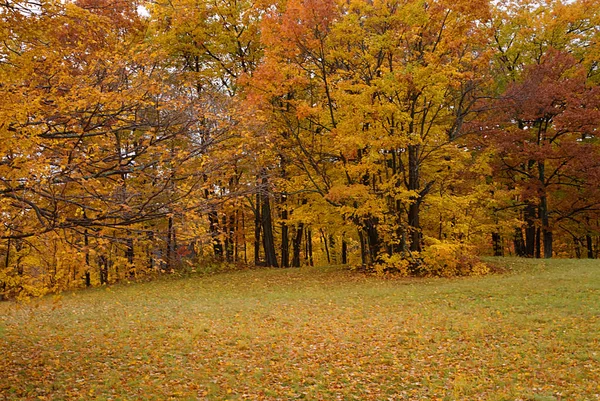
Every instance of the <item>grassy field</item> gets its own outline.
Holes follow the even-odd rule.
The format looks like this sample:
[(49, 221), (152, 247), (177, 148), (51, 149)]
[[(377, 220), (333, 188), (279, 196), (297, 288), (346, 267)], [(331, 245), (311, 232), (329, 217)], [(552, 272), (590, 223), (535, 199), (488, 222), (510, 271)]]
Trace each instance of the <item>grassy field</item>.
[(22, 305), (0, 303), (0, 400), (226, 400), (294, 400), (600, 400), (600, 261), (527, 261), (501, 258), (494, 262), (510, 267), (506, 274), (462, 279), (383, 279), (335, 269), (258, 270), (118, 286), (66, 293), (59, 297), (48, 297)]

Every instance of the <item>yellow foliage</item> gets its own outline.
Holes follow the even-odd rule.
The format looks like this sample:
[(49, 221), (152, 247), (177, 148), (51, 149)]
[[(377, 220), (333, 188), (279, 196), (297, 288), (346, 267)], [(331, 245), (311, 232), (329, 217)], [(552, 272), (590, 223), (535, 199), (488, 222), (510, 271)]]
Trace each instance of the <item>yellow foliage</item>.
[(488, 266), (479, 259), (472, 251), (472, 247), (464, 244), (456, 244), (439, 242), (428, 246), (420, 255), (424, 264), (420, 267), (426, 276), (442, 276), (444, 277), (487, 274), (489, 270)]
[(384, 255), (381, 259), (383, 260), (374, 266), (374, 269), (377, 274), (383, 274), (386, 272), (393, 272), (400, 275), (405, 276), (410, 276), (410, 269), (411, 265), (408, 259), (404, 258), (401, 254), (393, 254), (391, 255)]

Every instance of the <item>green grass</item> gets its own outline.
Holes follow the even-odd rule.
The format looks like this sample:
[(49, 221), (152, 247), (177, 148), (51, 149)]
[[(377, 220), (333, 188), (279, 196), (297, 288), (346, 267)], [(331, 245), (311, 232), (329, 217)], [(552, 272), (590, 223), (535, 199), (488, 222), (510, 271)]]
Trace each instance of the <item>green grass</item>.
[(0, 303), (0, 400), (36, 399), (69, 400), (197, 400), (254, 399), (279, 400), (600, 400), (600, 262), (579, 260), (534, 261), (513, 259), (497, 259), (492, 262), (510, 268), (506, 274), (462, 279), (387, 279), (369, 277), (335, 268), (288, 270), (256, 270), (94, 289), (34, 300), (25, 305)]

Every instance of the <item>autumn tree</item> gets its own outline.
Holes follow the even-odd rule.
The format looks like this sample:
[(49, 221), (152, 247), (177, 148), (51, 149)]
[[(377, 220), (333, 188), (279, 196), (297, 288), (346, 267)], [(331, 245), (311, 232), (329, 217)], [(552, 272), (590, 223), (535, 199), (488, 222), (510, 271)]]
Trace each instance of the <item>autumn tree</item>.
[[(265, 110), (271, 115), (289, 152), (293, 155), (298, 167), (307, 177), (313, 192), (319, 194), (345, 218), (357, 227), (363, 265), (373, 265), (400, 255), (399, 267), (407, 260), (414, 269), (419, 265), (419, 253), (423, 250), (422, 209), (426, 199), (437, 183), (436, 172), (441, 166), (449, 166), (458, 161), (459, 147), (454, 141), (460, 134), (461, 122), (468, 112), (477, 79), (474, 74), (479, 63), (484, 61), (485, 32), (480, 28), (487, 17), (487, 3), (456, 4), (387, 1), (374, 3), (356, 2), (345, 4), (330, 2), (290, 1), (281, 9), (272, 12), (266, 21), (263, 38), (267, 46), (266, 59), (260, 71), (255, 76), (261, 80), (256, 84), (266, 96)], [(472, 34), (470, 44), (457, 39)]]
[[(252, 75), (262, 56), (262, 47), (259, 34), (261, 16), (264, 12), (261, 4), (249, 1), (216, 0), (204, 2), (177, 1), (166, 4), (155, 4), (151, 9), (154, 40), (162, 47), (168, 67), (182, 72), (178, 83), (188, 89), (190, 98), (199, 103), (210, 105), (203, 117), (207, 127), (203, 134), (208, 139), (215, 139), (221, 146), (213, 149), (212, 157), (220, 160), (226, 167), (216, 176), (205, 176), (206, 183), (204, 197), (218, 199), (230, 198), (229, 204), (223, 208), (218, 207), (208, 213), (207, 217), (212, 238), (213, 253), (217, 259), (232, 260), (232, 239), (241, 235), (237, 224), (244, 215), (240, 209), (245, 195), (255, 217), (254, 232), (254, 258), (256, 264), (261, 264), (260, 247), (264, 249), (265, 263), (270, 266), (276, 266), (277, 262), (273, 232), (273, 215), (272, 204), (274, 197), (269, 171), (273, 170), (273, 165), (268, 156), (261, 156), (260, 138), (251, 138), (260, 134), (259, 124), (248, 123), (254, 117), (239, 102), (240, 94), (243, 90), (246, 78)], [(251, 186), (254, 193), (251, 198), (244, 188)]]
[[(584, 153), (594, 155), (595, 93), (593, 77), (597, 75), (597, 67), (589, 57), (594, 54), (597, 31), (593, 27), (598, 17), (595, 13), (586, 11), (589, 5), (586, 1), (564, 4), (557, 2), (543, 3), (531, 2), (525, 7), (513, 8), (502, 3), (496, 8), (495, 45), (497, 49), (497, 59), (494, 65), (497, 70), (498, 105), (503, 112), (501, 118), (494, 106), (492, 115), (483, 117), (482, 126), (500, 128), (504, 133), (485, 137), (482, 141), (499, 146), (499, 168), (510, 176), (507, 187), (521, 191), (517, 198), (513, 200), (513, 207), (521, 208), (524, 227), (516, 228), (515, 253), (525, 256), (552, 257), (553, 228), (552, 216), (578, 214), (589, 208), (595, 209), (595, 198), (588, 192), (588, 200), (578, 199), (571, 213), (562, 208), (567, 206), (561, 193), (569, 187), (577, 188), (572, 194), (583, 192), (590, 181), (580, 175), (585, 170), (593, 177), (595, 160), (579, 172), (573, 170), (573, 162)], [(501, 174), (496, 179), (501, 182)], [(505, 120), (499, 122), (497, 117)], [(576, 181), (574, 175), (580, 176)]]
[[(208, 143), (191, 143), (189, 134), (198, 130), (197, 108), (170, 83), (170, 77), (157, 68), (156, 54), (145, 43), (146, 21), (141, 18), (134, 3), (93, 1), (71, 3), (51, 3), (23, 9), (8, 7), (2, 14), (5, 38), (3, 43), (0, 86), (7, 99), (0, 110), (3, 141), (1, 170), (2, 186), (2, 210), (6, 218), (1, 235), (7, 242), (5, 267), (10, 271), (11, 251), (17, 241), (28, 240), (33, 250), (39, 238), (48, 233), (64, 233), (65, 247), (74, 246), (85, 251), (87, 264), (92, 263), (89, 253), (91, 239), (118, 244), (129, 266), (134, 266), (136, 238), (146, 238), (145, 224), (170, 214), (174, 205), (201, 183), (197, 174), (175, 174), (174, 171), (195, 171), (194, 162), (189, 155), (202, 153)], [(104, 255), (98, 255), (104, 265)]]

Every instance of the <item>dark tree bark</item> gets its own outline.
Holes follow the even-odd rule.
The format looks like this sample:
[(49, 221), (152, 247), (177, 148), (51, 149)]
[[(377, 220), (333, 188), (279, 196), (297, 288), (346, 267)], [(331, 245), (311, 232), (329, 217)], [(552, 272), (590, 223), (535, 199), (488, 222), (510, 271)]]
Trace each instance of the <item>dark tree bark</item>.
[(541, 258), (541, 230), (538, 226), (536, 229), (535, 242), (535, 258)]
[(335, 248), (336, 243), (334, 235), (329, 235), (329, 249), (332, 263), (335, 264), (337, 264), (338, 263), (337, 256)]
[(281, 266), (285, 268), (289, 267), (289, 256), (290, 252), (289, 245), (289, 226), (287, 225), (288, 213), (286, 206), (287, 197), (284, 195), (282, 196), (281, 223)]
[(348, 245), (344, 235), (343, 237), (342, 235), (341, 255), (341, 262), (344, 266), (345, 265), (348, 263), (347, 252), (348, 254)]
[(573, 234), (571, 234), (573, 241), (575, 256), (577, 259), (581, 259), (582, 254), (581, 253), (581, 242), (579, 238), (578, 238)]
[(260, 194), (256, 193), (256, 204), (254, 210), (255, 217), (254, 244), (254, 262), (255, 266), (259, 266), (261, 263), (260, 257), (261, 237), (262, 220), (261, 211), (262, 206), (261, 205), (261, 199)]
[(168, 219), (167, 240), (166, 247), (166, 269), (169, 270), (174, 269), (175, 242), (175, 236), (172, 216), (169, 216)]
[(374, 217), (370, 217), (366, 222), (365, 227), (366, 241), (368, 253), (368, 265), (372, 265), (378, 262), (380, 257), (381, 247), (381, 242), (378, 230), (378, 219)]
[(526, 224), (525, 231), (525, 252), (524, 256), (533, 258), (535, 256), (536, 244), (536, 233), (535, 220), (536, 214), (535, 209), (535, 205), (528, 203), (527, 204), (524, 211), (524, 219)]
[(278, 267), (278, 264), (276, 254), (274, 237), (273, 232), (273, 227), (270, 201), (267, 190), (268, 186), (267, 178), (263, 176), (263, 192), (261, 198), (261, 207), (263, 238), (263, 246), (265, 257), (265, 264), (269, 267)]
[(5, 267), (8, 268), (10, 263), (10, 258), (11, 242), (11, 238), (8, 238), (7, 241), (7, 248), (5, 258)]
[(304, 234), (304, 227), (303, 223), (299, 223), (296, 229), (292, 244), (293, 250), (292, 267), (300, 267), (300, 254), (301, 250), (302, 238)]
[(324, 229), (320, 229), (321, 239), (324, 246), (325, 251), (327, 259), (327, 263), (331, 265), (331, 261), (329, 248), (326, 235), (325, 234), (323, 230)]
[(494, 256), (503, 256), (504, 252), (503, 253), (502, 239), (500, 233), (496, 232), (492, 233), (492, 239)]
[(217, 260), (223, 260), (224, 254), (223, 244), (219, 237), (220, 234), (219, 229), (219, 222), (218, 215), (217, 211), (212, 211), (208, 213), (209, 225), (209, 229), (212, 240), (214, 255)]
[(519, 228), (515, 228), (515, 233), (513, 241), (515, 251), (515, 255), (519, 257), (523, 257), (527, 256), (527, 251), (524, 238), (523, 236), (523, 232), (521, 227), (517, 227)]
[(227, 262), (232, 262), (234, 259), (234, 253), (235, 231), (235, 215), (233, 212), (229, 217), (226, 215), (223, 216), (222, 225), (226, 231), (224, 249), (225, 258)]
[[(420, 252), (422, 249), (422, 234), (420, 224), (420, 213), (421, 195), (418, 195), (413, 198), (408, 210), (408, 220), (410, 244), (410, 250), (414, 252)], [(420, 147), (419, 145), (408, 145), (408, 166), (409, 170), (408, 179), (408, 189), (419, 192), (420, 190), (419, 157)]]
[(86, 269), (84, 277), (85, 277), (85, 283), (86, 287), (90, 287), (91, 285), (90, 261), (89, 245), (88, 229), (84, 230), (84, 237), (85, 257)]
[(100, 283), (103, 284), (108, 284), (108, 278), (109, 262), (108, 258), (104, 255), (100, 255), (98, 259)]
[(314, 266), (313, 254), (312, 239), (312, 230), (309, 226), (306, 230), (306, 240), (305, 259), (308, 266)]
[(588, 233), (586, 235), (587, 256), (588, 259), (594, 259), (595, 257), (594, 253), (593, 248), (592, 236)]
[(545, 163), (542, 161), (538, 163), (538, 169), (539, 179), (543, 186), (541, 196), (540, 194), (539, 215), (541, 222), (541, 230), (543, 238), (544, 258), (552, 258), (553, 250), (553, 237), (549, 225), (549, 217), (548, 202), (546, 194), (545, 181)]
[[(128, 265), (128, 271), (130, 278), (134, 278), (135, 276), (135, 272), (134, 259), (135, 255), (134, 250), (134, 243), (133, 238), (127, 238), (126, 241), (126, 246), (125, 255), (127, 259)], [(129, 232), (128, 235), (130, 235)]]
[(358, 228), (358, 234), (360, 243), (361, 253), (361, 264), (363, 267), (367, 266), (368, 262), (367, 249), (366, 241), (364, 233), (364, 231), (362, 228)]
[(155, 262), (153, 254), (154, 250), (153, 248), (154, 246), (154, 233), (153, 231), (149, 231), (147, 235), (148, 242), (147, 253), (147, 258), (148, 262), (147, 267), (150, 270), (154, 269), (155, 265)]

